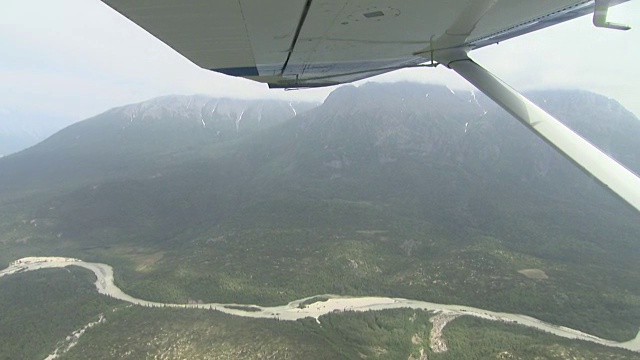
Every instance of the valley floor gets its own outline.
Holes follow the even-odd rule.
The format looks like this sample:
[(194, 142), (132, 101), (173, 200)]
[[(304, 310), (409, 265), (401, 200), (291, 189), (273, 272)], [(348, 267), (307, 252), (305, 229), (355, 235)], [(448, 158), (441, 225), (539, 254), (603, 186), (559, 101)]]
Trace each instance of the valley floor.
[[(49, 257), (30, 257), (14, 261), (8, 268), (0, 271), (0, 277), (22, 272), (48, 268), (64, 268), (68, 266), (78, 266), (92, 271), (96, 277), (95, 285), (99, 293), (137, 305), (149, 307), (202, 309), (214, 310), (237, 316), (256, 318), (266, 318), (291, 321), (312, 317), (319, 321), (320, 316), (336, 312), (354, 311), (360, 312), (407, 308), (425, 310), (453, 317), (464, 315), (490, 320), (522, 325), (569, 339), (577, 339), (601, 345), (620, 348), (640, 353), (640, 331), (635, 339), (627, 342), (616, 342), (599, 338), (570, 328), (547, 323), (525, 315), (496, 312), (465, 306), (442, 304), (398, 298), (378, 297), (350, 297), (331, 295), (319, 295), (293, 301), (281, 306), (265, 307), (257, 305), (212, 303), (202, 304), (182, 304), (162, 303), (138, 299), (125, 293), (114, 284), (113, 267), (104, 264), (87, 262), (71, 258)], [(442, 342), (441, 337), (431, 335), (431, 348), (442, 348), (437, 343)], [(433, 327), (440, 332), (447, 322)]]

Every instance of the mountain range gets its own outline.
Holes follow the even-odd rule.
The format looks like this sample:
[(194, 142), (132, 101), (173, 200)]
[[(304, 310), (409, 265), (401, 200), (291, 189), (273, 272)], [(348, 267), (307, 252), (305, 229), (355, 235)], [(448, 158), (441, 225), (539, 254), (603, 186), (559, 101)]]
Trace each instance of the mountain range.
[[(639, 256), (640, 223), (633, 211), (486, 98), (473, 92), (456, 92), (441, 86), (408, 83), (372, 84), (339, 87), (322, 104), (216, 99), (200, 96), (171, 96), (117, 108), (66, 128), (34, 147), (0, 159), (0, 230), (4, 235), (0, 247), (0, 264), (34, 253), (67, 256), (109, 263), (116, 269), (118, 285), (132, 295), (160, 301), (185, 302), (191, 300), (273, 304), (322, 293), (398, 296), (523, 313), (609, 338), (624, 339), (635, 336), (640, 319)], [(613, 100), (589, 92), (561, 90), (529, 93), (534, 101), (638, 174), (640, 170), (640, 120)], [(546, 280), (528, 278), (517, 271), (534, 268), (545, 272)]]

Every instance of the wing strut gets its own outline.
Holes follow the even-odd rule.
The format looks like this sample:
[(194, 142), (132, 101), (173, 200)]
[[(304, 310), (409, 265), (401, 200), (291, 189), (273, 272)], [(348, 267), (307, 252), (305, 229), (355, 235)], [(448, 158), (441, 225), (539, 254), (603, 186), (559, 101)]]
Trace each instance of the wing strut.
[(640, 178), (550, 115), (491, 73), (470, 59), (464, 50), (452, 50), (441, 54), (439, 61), (455, 71), (497, 103), (531, 130), (588, 174), (591, 175), (638, 211), (640, 211)]

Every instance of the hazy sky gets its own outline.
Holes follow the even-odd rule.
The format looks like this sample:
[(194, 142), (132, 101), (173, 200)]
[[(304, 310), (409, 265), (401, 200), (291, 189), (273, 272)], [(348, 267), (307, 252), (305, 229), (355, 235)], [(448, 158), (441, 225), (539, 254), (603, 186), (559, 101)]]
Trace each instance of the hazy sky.
[[(0, 0), (0, 110), (26, 110), (62, 115), (79, 120), (116, 106), (144, 100), (161, 95), (198, 93), (232, 97), (290, 97), (322, 100), (331, 89), (292, 91), (270, 90), (264, 85), (207, 71), (199, 68), (97, 0)], [(614, 98), (640, 117), (640, 49), (640, 1), (634, 0), (610, 10), (610, 20), (631, 25), (634, 29), (624, 32), (594, 28), (589, 16), (472, 52), (472, 57), (519, 90), (554, 87), (587, 89)], [(454, 88), (472, 88), (450, 70), (439, 68), (403, 70), (380, 76), (368, 81), (388, 81), (407, 80), (442, 83)]]

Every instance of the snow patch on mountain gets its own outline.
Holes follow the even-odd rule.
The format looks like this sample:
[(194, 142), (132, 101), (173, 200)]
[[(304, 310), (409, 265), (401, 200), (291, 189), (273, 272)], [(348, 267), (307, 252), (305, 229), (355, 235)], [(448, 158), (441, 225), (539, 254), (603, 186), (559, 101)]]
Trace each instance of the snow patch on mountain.
[(251, 100), (216, 98), (201, 95), (185, 96), (174, 95), (157, 98), (151, 100), (114, 109), (109, 112), (123, 117), (122, 130), (128, 130), (134, 119), (141, 126), (152, 125), (156, 122), (174, 121), (189, 127), (197, 127), (205, 131), (211, 131), (215, 134), (228, 134), (235, 130), (236, 133), (264, 128), (294, 117), (304, 111), (314, 107), (318, 104), (289, 101), (275, 100)]

